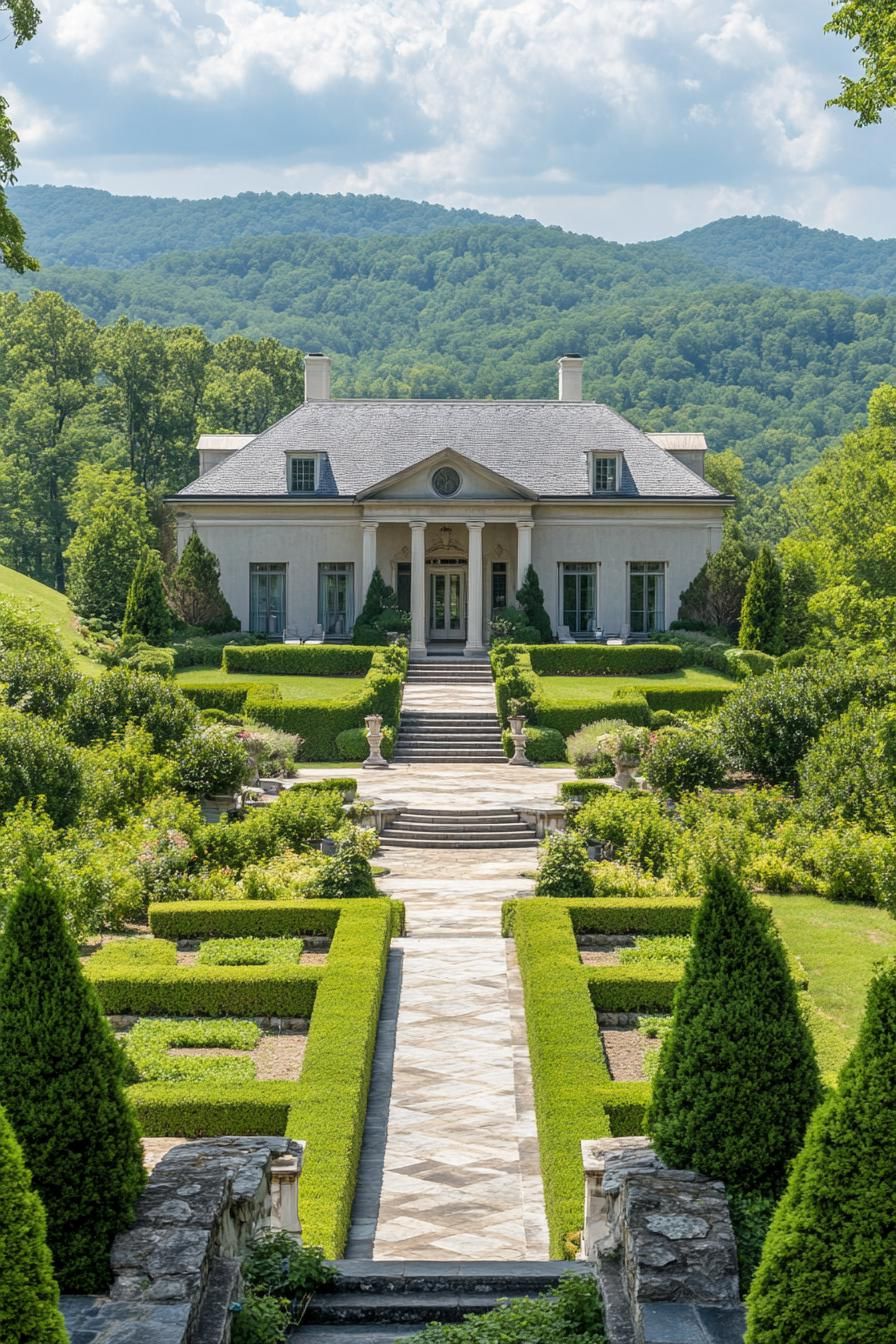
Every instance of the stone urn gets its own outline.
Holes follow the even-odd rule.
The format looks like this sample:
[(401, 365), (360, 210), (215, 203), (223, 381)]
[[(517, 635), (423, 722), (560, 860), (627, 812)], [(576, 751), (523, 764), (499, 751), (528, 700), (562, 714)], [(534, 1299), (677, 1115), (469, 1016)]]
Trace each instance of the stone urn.
[(363, 764), (364, 769), (383, 769), (388, 768), (388, 764), (381, 752), (381, 747), (383, 736), (382, 726), (383, 722), (381, 715), (372, 714), (365, 717), (366, 735), (369, 746), (369, 756)]
[(525, 716), (518, 714), (512, 714), (507, 717), (515, 754), (506, 763), (513, 766), (532, 766), (533, 763), (526, 758), (525, 751), (526, 738), (524, 729), (526, 722)]
[(241, 809), (243, 800), (242, 790), (239, 791), (205, 796), (200, 799), (200, 810), (204, 822), (211, 824), (217, 823)]
[(636, 755), (620, 754), (613, 757), (615, 773), (612, 783), (618, 789), (625, 790), (635, 786), (635, 774), (641, 759)]

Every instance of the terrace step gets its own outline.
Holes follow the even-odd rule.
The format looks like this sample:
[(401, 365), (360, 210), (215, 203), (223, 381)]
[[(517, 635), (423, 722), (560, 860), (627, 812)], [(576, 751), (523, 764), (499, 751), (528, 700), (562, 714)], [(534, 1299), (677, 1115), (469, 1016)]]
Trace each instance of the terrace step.
[(300, 1333), (294, 1331), (289, 1344), (379, 1344), (405, 1337), (429, 1322), (458, 1322), (467, 1314), (484, 1314), (504, 1302), (553, 1291), (564, 1274), (591, 1274), (589, 1265), (558, 1261), (490, 1262), (333, 1261), (340, 1274), (337, 1282), (314, 1296)]
[(535, 830), (520, 819), (519, 814), (509, 810), (480, 813), (444, 813), (409, 809), (401, 812), (385, 826), (381, 834), (381, 843), (386, 846), (426, 848), (497, 848), (531, 846), (536, 843)]
[(445, 839), (425, 840), (383, 836), (382, 840), (384, 849), (393, 848), (432, 849), (464, 849), (464, 850), (525, 848), (530, 849), (536, 846), (537, 842), (533, 832), (531, 839), (450, 840)]

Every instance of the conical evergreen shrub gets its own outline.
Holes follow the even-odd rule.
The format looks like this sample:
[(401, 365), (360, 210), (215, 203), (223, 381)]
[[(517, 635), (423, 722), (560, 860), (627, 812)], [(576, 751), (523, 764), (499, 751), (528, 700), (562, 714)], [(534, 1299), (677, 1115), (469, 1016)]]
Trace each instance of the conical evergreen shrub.
[(65, 927), (59, 899), (39, 858), (32, 858), (12, 903), (0, 947), (0, 1103), (5, 1107), (47, 1214), (47, 1236), (59, 1285), (63, 1292), (92, 1293), (104, 1290), (110, 1281), (109, 1250), (114, 1234), (130, 1225), (145, 1177), (136, 1121), (123, 1091), (123, 1056), (104, 1017), (97, 996), (82, 974), (76, 946)]
[(742, 649), (757, 650), (770, 654), (780, 653), (782, 644), (783, 601), (783, 584), (781, 571), (771, 547), (767, 543), (763, 543), (751, 568), (742, 605), (739, 644)]
[(523, 584), (516, 594), (517, 603), (527, 617), (529, 625), (536, 629), (544, 643), (552, 643), (554, 638), (550, 620), (544, 605), (544, 596), (535, 568), (530, 564), (526, 571)]
[(171, 615), (164, 593), (164, 567), (160, 554), (151, 548), (146, 546), (138, 560), (127, 596), (122, 627), (122, 636), (135, 635), (151, 645), (164, 645), (170, 637), (172, 626)]
[(170, 604), (177, 617), (189, 626), (201, 627), (212, 633), (220, 633), (239, 629), (239, 624), (220, 588), (220, 566), (216, 556), (202, 541), (194, 530), (185, 545), (172, 577), (169, 594)]
[(775, 1214), (748, 1300), (747, 1344), (891, 1344), (896, 1337), (896, 1017), (896, 964), (892, 963), (872, 981), (860, 1037), (834, 1091), (812, 1119), (804, 1147), (794, 1165), (787, 1190)]
[(58, 1304), (59, 1294), (46, 1241), (45, 1214), (39, 1198), (32, 1188), (30, 1175), (26, 1168), (22, 1152), (4, 1111), (0, 1107), (0, 1339), (5, 1344), (67, 1344), (68, 1338)]
[(789, 1164), (801, 1147), (808, 1121), (822, 1094), (811, 1037), (803, 1020), (785, 954), (767, 911), (755, 903), (739, 877), (719, 856), (704, 859), (704, 897), (695, 919), (691, 952), (675, 997), (673, 1026), (661, 1049), (646, 1126), (660, 1156), (670, 1167), (696, 1169), (742, 1192), (776, 1196), (782, 1191)]

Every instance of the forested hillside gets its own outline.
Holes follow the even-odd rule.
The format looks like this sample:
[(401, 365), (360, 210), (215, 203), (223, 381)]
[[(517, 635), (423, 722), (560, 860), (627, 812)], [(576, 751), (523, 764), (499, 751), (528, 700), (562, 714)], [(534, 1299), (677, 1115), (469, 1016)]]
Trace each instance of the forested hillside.
[[(757, 485), (786, 483), (810, 467), (829, 443), (860, 422), (870, 391), (896, 376), (896, 297), (813, 290), (810, 286), (842, 276), (856, 287), (890, 286), (896, 243), (874, 243), (801, 228), (782, 220), (729, 220), (662, 242), (626, 246), (517, 219), (500, 220), (380, 197), (255, 195), (196, 202), (117, 197), (80, 188), (16, 188), (13, 200), (29, 225), (31, 244), (45, 265), (38, 275), (0, 278), (23, 296), (36, 289), (55, 291), (103, 327), (125, 316), (166, 327), (200, 326), (212, 342), (235, 334), (333, 354), (336, 395), (416, 397), (553, 397), (556, 356), (573, 350), (586, 356), (585, 395), (609, 403), (649, 430), (703, 429), (714, 451), (732, 449), (743, 458), (749, 479)], [(58, 256), (96, 260), (91, 266), (53, 262)]]
[(780, 217), (752, 217), (740, 216), (720, 220), (665, 241), (660, 246), (681, 249), (702, 263), (735, 277), (816, 290), (841, 289), (854, 294), (896, 294), (896, 240), (857, 239), (834, 231), (811, 229)]
[(17, 186), (9, 189), (10, 204), (26, 228), (30, 248), (44, 265), (59, 262), (75, 266), (123, 268), (169, 251), (199, 251), (220, 247), (244, 237), (302, 233), (355, 236), (383, 233), (400, 236), (423, 233), (450, 225), (485, 222), (516, 224), (520, 219), (506, 220), (472, 210), (452, 210), (441, 206), (374, 195), (330, 195), (245, 192), (233, 197), (196, 200), (117, 195), (90, 188), (39, 186)]

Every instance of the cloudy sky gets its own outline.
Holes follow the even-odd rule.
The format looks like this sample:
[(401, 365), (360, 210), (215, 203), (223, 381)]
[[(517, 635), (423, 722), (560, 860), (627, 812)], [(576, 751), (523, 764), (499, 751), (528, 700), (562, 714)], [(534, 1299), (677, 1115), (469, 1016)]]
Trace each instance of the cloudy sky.
[(21, 135), (22, 182), (91, 185), (117, 192), (190, 197), (234, 194), (242, 190), (375, 192), (515, 214), (625, 241), (664, 236), (727, 214), (778, 213), (809, 224), (880, 237), (896, 235), (896, 113), (884, 127), (857, 131), (848, 113), (823, 109), (840, 73), (857, 69), (848, 44), (820, 32), (831, 11), (828, 0), (280, 0), (46, 0), (38, 38), (21, 49), (0, 41), (0, 83)]

